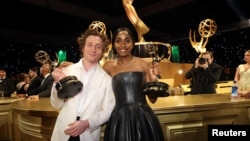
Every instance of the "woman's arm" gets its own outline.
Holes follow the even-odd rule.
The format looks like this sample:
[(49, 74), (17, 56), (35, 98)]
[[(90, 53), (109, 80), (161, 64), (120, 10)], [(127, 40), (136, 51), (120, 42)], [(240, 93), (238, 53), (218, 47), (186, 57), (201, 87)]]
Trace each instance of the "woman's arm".
[(149, 63), (148, 68), (148, 78), (149, 76), (148, 80), (150, 80), (147, 82), (152, 81), (158, 81), (156, 80), (160, 79), (160, 70), (159, 63), (154, 63), (156, 62), (152, 63), (153, 62)]
[(239, 65), (236, 70), (235, 76), (234, 79), (237, 83), (238, 85), (238, 81), (240, 80), (239, 68), (241, 66)]

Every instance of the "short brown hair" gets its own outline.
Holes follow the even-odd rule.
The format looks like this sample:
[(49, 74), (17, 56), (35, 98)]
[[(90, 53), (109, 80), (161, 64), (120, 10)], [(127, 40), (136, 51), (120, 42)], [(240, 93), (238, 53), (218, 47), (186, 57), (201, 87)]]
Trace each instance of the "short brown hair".
[(91, 36), (91, 35), (100, 37), (104, 44), (103, 48), (102, 52), (103, 51), (102, 53), (104, 53), (108, 51), (108, 46), (110, 43), (110, 42), (106, 34), (101, 33), (96, 30), (91, 29), (87, 29), (84, 33), (82, 33), (80, 37), (77, 38), (77, 42), (78, 42), (81, 55), (83, 58), (83, 55), (81, 51), (84, 46), (85, 46), (86, 40), (87, 37)]
[(212, 59), (213, 57), (213, 53), (209, 51), (206, 51), (200, 54), (202, 55), (199, 56), (202, 56), (206, 54), (209, 54)]

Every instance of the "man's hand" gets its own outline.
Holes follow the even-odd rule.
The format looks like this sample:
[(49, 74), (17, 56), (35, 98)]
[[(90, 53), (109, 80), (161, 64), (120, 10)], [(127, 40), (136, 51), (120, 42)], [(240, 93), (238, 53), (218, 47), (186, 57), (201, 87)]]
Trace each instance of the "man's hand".
[(199, 66), (199, 58), (196, 58), (195, 63), (195, 68), (198, 68)]
[(35, 101), (39, 101), (39, 95), (33, 95), (29, 96), (26, 100)]
[(195, 68), (201, 67), (199, 68), (207, 69), (209, 64), (208, 64), (207, 60), (204, 64), (200, 64), (199, 61), (200, 58), (197, 58), (195, 62)]
[(203, 64), (198, 65), (200, 66), (198, 67), (204, 68), (202, 69), (207, 69), (208, 67), (208, 62), (207, 62)]
[(24, 98), (25, 99), (26, 98), (26, 94), (17, 94), (17, 98)]
[(69, 135), (74, 137), (79, 135), (83, 133), (88, 127), (89, 129), (89, 124), (88, 120), (77, 120), (79, 121), (75, 121), (71, 123), (68, 125), (70, 127), (68, 128), (64, 131), (66, 135)]
[(71, 65), (75, 63), (67, 61), (62, 61), (64, 62), (61, 62), (59, 66), (58, 65), (59, 68), (64, 67), (70, 66)]
[(62, 78), (66, 77), (66, 75), (62, 70), (61, 68), (55, 68), (53, 72), (52, 73), (52, 77), (54, 78), (55, 82), (59, 82)]

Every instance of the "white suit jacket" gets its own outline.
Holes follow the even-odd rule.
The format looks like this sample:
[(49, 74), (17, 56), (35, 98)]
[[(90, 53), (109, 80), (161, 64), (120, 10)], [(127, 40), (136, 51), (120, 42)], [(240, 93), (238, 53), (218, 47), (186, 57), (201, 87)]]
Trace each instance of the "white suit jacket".
[[(93, 74), (92, 78), (94, 83), (90, 84), (90, 90), (83, 104), (83, 112), (79, 120), (88, 119), (90, 126), (90, 128), (86, 130), (80, 135), (80, 139), (86, 141), (99, 141), (101, 132), (101, 125), (107, 122), (110, 116), (115, 104), (114, 94), (113, 93), (111, 81), (111, 77), (104, 71), (100, 65), (98, 65), (96, 70)], [(60, 110), (59, 114), (56, 121), (54, 129), (52, 134), (51, 141), (68, 141), (69, 136), (64, 133), (64, 130), (68, 128), (68, 124), (76, 120), (79, 100), (79, 94), (78, 94), (71, 98), (69, 98), (65, 101), (62, 99), (58, 98), (57, 94), (57, 90), (55, 88), (55, 82), (52, 87), (50, 100), (53, 107)], [(83, 64), (82, 65), (82, 59), (77, 63), (69, 66), (62, 71), (68, 76), (75, 76), (79, 79), (82, 72)]]

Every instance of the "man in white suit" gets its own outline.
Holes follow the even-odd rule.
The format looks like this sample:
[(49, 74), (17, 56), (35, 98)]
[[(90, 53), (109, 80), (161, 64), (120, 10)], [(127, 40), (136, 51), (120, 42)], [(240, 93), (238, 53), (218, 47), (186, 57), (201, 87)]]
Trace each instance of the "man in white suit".
[[(56, 121), (54, 129), (52, 134), (51, 141), (71, 141), (71, 137), (79, 137), (79, 141), (99, 141), (101, 132), (101, 125), (107, 122), (115, 105), (115, 101), (111, 83), (111, 78), (102, 68), (98, 63), (101, 58), (103, 54), (108, 48), (109, 42), (106, 35), (96, 30), (91, 29), (87, 29), (77, 40), (79, 44), (80, 50), (83, 56), (78, 63), (76, 63), (67, 67), (57, 68), (51, 73), (55, 81), (52, 87), (50, 100), (52, 106), (56, 109), (60, 110), (59, 114)], [(74, 76), (83, 84), (83, 88), (74, 96), (63, 99), (58, 97), (58, 87), (56, 88), (61, 79), (67, 76)], [(75, 120), (78, 116), (79, 120)]]

